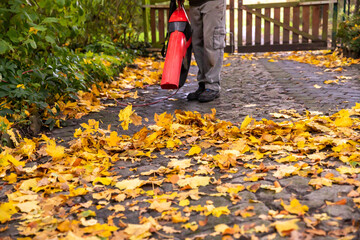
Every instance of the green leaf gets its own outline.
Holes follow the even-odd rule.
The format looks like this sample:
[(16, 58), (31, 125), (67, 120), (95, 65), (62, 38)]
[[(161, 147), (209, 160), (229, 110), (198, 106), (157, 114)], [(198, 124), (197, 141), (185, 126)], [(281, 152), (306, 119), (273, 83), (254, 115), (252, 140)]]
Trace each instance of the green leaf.
[(17, 43), (23, 40), (23, 39), (19, 33), (18, 31), (17, 31), (13, 28), (12, 28), (7, 32), (6, 36), (7, 35), (13, 43)]
[(23, 43), (26, 44), (30, 44), (33, 49), (36, 49), (37, 47), (37, 46), (36, 42), (32, 39), (28, 39)]
[(54, 17), (48, 17), (44, 19), (41, 23), (41, 24), (48, 23), (55, 23), (59, 22), (59, 19)]
[(45, 31), (48, 29), (46, 27), (38, 25), (37, 25), (33, 27), (35, 28), (33, 29), (35, 29), (39, 31)]
[(65, 0), (57, 0), (56, 2), (59, 7), (63, 7), (65, 4)]
[(3, 54), (10, 50), (14, 50), (13, 49), (12, 45), (7, 42), (7, 41), (0, 39), (0, 54)]
[(45, 39), (46, 41), (52, 44), (55, 44), (55, 39), (52, 37), (48, 35), (45, 37)]

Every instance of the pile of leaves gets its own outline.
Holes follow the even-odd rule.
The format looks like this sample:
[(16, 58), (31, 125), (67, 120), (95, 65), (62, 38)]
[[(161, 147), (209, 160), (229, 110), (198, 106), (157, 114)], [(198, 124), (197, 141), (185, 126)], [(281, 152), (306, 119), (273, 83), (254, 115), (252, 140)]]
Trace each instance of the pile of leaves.
[[(281, 186), (279, 181), (296, 175), (307, 178), (309, 187), (317, 189), (334, 185), (350, 185), (356, 188), (346, 195), (352, 199), (351, 206), (358, 210), (360, 206), (360, 183), (356, 175), (360, 173), (359, 131), (360, 127), (360, 103), (351, 109), (342, 110), (331, 116), (320, 116), (309, 113), (301, 115), (293, 111), (284, 111), (276, 116), (291, 119), (280, 122), (265, 119), (257, 121), (249, 116), (239, 125), (217, 119), (215, 110), (210, 114), (202, 115), (196, 112), (177, 111), (173, 114), (164, 113), (154, 116), (155, 124), (143, 128), (131, 136), (99, 128), (99, 122), (91, 119), (74, 132), (74, 140), (65, 147), (44, 135), (40, 138), (24, 139), (13, 149), (5, 148), (0, 157), (0, 175), (7, 190), (0, 206), (1, 231), (7, 232), (10, 225), (17, 223), (17, 233), (27, 239), (55, 238), (70, 239), (86, 238), (93, 239), (117, 239), (174, 238), (177, 234), (198, 233), (197, 239), (203, 238), (202, 229), (212, 236), (220, 235), (238, 238), (242, 236), (266, 236), (273, 240), (277, 235), (287, 236), (300, 229), (310, 235), (345, 236), (354, 236), (358, 228), (354, 225), (338, 231), (330, 231), (320, 223), (339, 225), (341, 218), (334, 218), (322, 212), (314, 214), (309, 211), (309, 207), (302, 203), (301, 195), (294, 195), (290, 202), (281, 201), (280, 209), (271, 209), (267, 212), (258, 212), (252, 205), (261, 201), (254, 199), (243, 200), (241, 194), (245, 192), (254, 193), (264, 191), (281, 193), (286, 186)], [(132, 124), (140, 125), (143, 119), (135, 113), (130, 105), (118, 113), (121, 126), (126, 129)], [(223, 216), (262, 219), (262, 224), (230, 224), (226, 221), (218, 224), (208, 232), (208, 224)], [(136, 163), (140, 166), (150, 165), (162, 160), (162, 166), (141, 171), (136, 168), (126, 169), (127, 164)], [(219, 205), (215, 203), (217, 198), (227, 198), (231, 205)], [(343, 205), (346, 199), (339, 202), (324, 202), (325, 205)], [(212, 197), (201, 205), (192, 203), (207, 197)], [(247, 208), (235, 210), (234, 205), (249, 204)], [(240, 178), (242, 183), (230, 183), (233, 176)], [(123, 176), (126, 171), (133, 172)]]

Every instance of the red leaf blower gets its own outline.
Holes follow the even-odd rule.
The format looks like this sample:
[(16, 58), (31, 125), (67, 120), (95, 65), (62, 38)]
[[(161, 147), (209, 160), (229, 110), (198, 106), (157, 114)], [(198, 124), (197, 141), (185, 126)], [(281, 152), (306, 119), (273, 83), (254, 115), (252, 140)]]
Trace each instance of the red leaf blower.
[(191, 29), (190, 22), (188, 18), (183, 4), (185, 0), (177, 0), (177, 8), (176, 5), (176, 0), (171, 0), (170, 5), (168, 29), (169, 38), (168, 43), (166, 49), (167, 50), (163, 49), (163, 56), (165, 56), (165, 60), (161, 83), (161, 89), (177, 89), (183, 86), (186, 80), (190, 66), (192, 49)]

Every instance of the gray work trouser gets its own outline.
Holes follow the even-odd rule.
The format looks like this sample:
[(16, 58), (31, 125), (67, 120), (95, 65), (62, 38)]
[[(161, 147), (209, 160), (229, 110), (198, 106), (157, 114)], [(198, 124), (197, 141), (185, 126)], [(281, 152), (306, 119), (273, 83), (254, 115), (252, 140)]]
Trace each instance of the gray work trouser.
[(194, 55), (199, 69), (197, 80), (205, 83), (205, 87), (214, 90), (220, 90), (220, 74), (223, 63), (223, 59), (225, 43), (225, 36), (226, 32), (225, 27), (225, 15), (226, 5), (225, 0), (213, 0), (205, 3), (200, 6), (190, 6), (190, 18), (192, 30), (192, 43)]

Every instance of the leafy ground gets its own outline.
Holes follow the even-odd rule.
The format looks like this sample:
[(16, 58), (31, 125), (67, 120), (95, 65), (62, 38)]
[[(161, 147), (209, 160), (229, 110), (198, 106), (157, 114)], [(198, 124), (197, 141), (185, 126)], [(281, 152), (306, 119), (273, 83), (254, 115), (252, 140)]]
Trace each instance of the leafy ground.
[[(2, 177), (0, 213), (1, 235), (5, 239), (174, 239), (233, 238), (248, 239), (280, 239), (288, 237), (292, 239), (357, 239), (359, 230), (360, 182), (359, 176), (360, 147), (360, 103), (352, 108), (342, 110), (328, 117), (312, 112), (282, 111), (275, 116), (286, 121), (256, 120), (249, 115), (238, 124), (216, 118), (216, 108), (209, 114), (178, 110), (174, 113), (154, 114), (154, 124), (148, 124), (149, 119), (139, 117), (130, 105), (119, 112), (119, 126), (125, 130), (136, 125), (144, 125), (141, 130), (132, 135), (120, 134), (107, 128), (101, 129), (99, 121), (92, 119), (80, 126), (74, 133), (74, 140), (60, 143), (44, 135), (37, 138), (18, 140), (15, 148), (3, 148), (0, 160), (0, 177)], [(98, 111), (112, 104), (108, 100), (119, 96), (137, 98), (136, 88), (158, 83), (162, 64), (149, 59), (139, 59), (134, 66), (128, 66), (118, 80), (92, 89), (91, 93), (80, 93), (80, 102), (61, 108), (76, 117), (81, 117), (86, 111)], [(337, 63), (331, 70), (339, 72), (346, 60), (330, 54), (321, 57), (332, 56), (331, 64)], [(271, 61), (276, 61), (275, 55), (271, 55)], [(247, 59), (254, 57), (246, 54)]]

